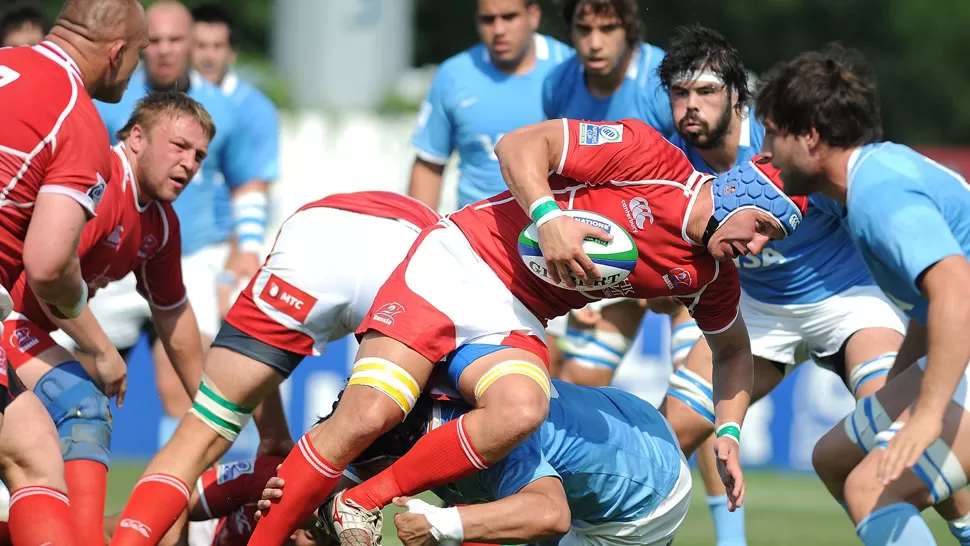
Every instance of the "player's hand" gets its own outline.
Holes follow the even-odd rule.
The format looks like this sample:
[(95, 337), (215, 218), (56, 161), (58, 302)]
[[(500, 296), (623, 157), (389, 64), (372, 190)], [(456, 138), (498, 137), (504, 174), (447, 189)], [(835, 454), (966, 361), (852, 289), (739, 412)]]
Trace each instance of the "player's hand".
[(563, 283), (570, 288), (575, 288), (577, 278), (588, 286), (601, 279), (599, 270), (582, 248), (584, 239), (590, 237), (610, 242), (612, 236), (604, 230), (576, 220), (568, 216), (564, 215), (547, 222), (538, 228), (539, 245), (548, 267), (551, 279), (557, 284)]
[(746, 489), (740, 459), (740, 452), (738, 443), (730, 437), (723, 436), (715, 439), (714, 448), (718, 470), (721, 480), (725, 487), (729, 511), (733, 512), (743, 504)]
[(877, 467), (877, 478), (882, 485), (887, 486), (892, 482), (900, 477), (904, 469), (912, 468), (923, 453), (942, 434), (943, 422), (943, 415), (936, 415), (914, 410), (908, 420), (888, 442)]
[(274, 502), (278, 502), (282, 497), (282, 490), (285, 484), (284, 480), (278, 477), (271, 477), (268, 481), (262, 493), (261, 498), (257, 503), (257, 512), (254, 514), (257, 520), (267, 514)]
[(118, 408), (122, 407), (127, 388), (127, 364), (115, 347), (110, 347), (107, 351), (94, 355), (94, 364), (97, 375), (96, 379), (101, 389), (108, 398), (117, 397), (116, 404)]
[(405, 546), (434, 546), (439, 543), (432, 534), (431, 530), (432, 526), (424, 514), (426, 510), (436, 508), (418, 499), (412, 499), (408, 497), (398, 497), (392, 500), (396, 506), (409, 509), (409, 511), (395, 514), (394, 521), (398, 537)]

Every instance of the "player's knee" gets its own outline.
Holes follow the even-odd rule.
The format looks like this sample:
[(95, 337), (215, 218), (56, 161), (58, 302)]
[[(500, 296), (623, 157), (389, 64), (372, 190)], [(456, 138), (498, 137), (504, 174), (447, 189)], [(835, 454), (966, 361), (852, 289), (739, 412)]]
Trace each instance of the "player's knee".
[(252, 416), (254, 408), (247, 408), (227, 399), (204, 372), (201, 383), (189, 412), (221, 436), (230, 442), (234, 442), (242, 430), (248, 423)]
[(508, 425), (508, 431), (512, 436), (524, 438), (538, 429), (548, 414), (551, 385), (550, 381), (544, 370), (531, 362), (515, 360), (509, 360), (498, 364), (482, 376), (475, 388), (475, 396), (479, 407), (488, 413), (490, 417)]
[(668, 390), (666, 396), (679, 400), (696, 415), (702, 418), (713, 427), (715, 420), (715, 411), (713, 397), (713, 388), (710, 382), (698, 374), (682, 367), (671, 375)]
[(848, 379), (849, 387), (854, 396), (859, 396), (860, 390), (864, 385), (871, 385), (872, 381), (885, 378), (894, 364), (897, 354), (896, 352), (889, 352), (856, 366), (851, 372)]
[[(384, 399), (388, 399), (402, 411), (405, 417), (410, 413), (417, 401), (421, 388), (418, 382), (406, 369), (386, 359), (374, 357), (365, 357), (358, 360), (354, 365), (351, 376), (348, 382), (348, 388), (353, 386), (368, 387), (365, 391)], [(368, 411), (367, 423), (362, 423), (363, 427), (381, 431), (386, 430), (385, 426), (392, 426), (401, 422), (402, 416), (394, 412), (378, 411)]]
[(73, 460), (92, 460), (108, 466), (110, 459), (110, 442), (112, 425), (108, 398), (98, 389), (93, 380), (78, 362), (70, 362), (54, 368), (41, 377), (34, 389), (35, 393), (50, 414), (56, 427), (60, 443), (61, 453), (65, 462)]
[(0, 444), (0, 466), (3, 470), (4, 478), (9, 488), (13, 489), (27, 484), (44, 485), (51, 485), (63, 480), (63, 464), (60, 453), (58, 436), (53, 424), (44, 407), (33, 393), (25, 392), (16, 398), (7, 408), (5, 415), (3, 440)]
[(696, 342), (704, 335), (694, 320), (690, 320), (679, 325), (673, 328), (671, 334), (671, 356), (673, 364), (685, 362), (690, 351)]
[(853, 512), (879, 496), (881, 490), (881, 486), (870, 469), (868, 464), (860, 464), (850, 471), (844, 482), (842, 494), (846, 504)]

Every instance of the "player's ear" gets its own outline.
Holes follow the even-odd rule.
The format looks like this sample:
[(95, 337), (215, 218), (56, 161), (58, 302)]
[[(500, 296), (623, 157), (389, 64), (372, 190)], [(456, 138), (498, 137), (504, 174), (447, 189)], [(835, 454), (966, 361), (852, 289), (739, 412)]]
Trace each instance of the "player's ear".
[(538, 2), (533, 2), (530, 0), (526, 0), (526, 14), (529, 20), (530, 27), (534, 32), (538, 29), (541, 18), (541, 9)]
[(110, 43), (108, 51), (108, 56), (111, 67), (116, 69), (121, 66), (123, 55), (125, 50), (126, 42), (122, 40), (116, 40)]
[(147, 134), (146, 136), (144, 129), (141, 124), (136, 123), (132, 127), (129, 134), (127, 146), (131, 149), (132, 153), (137, 154), (145, 147)]
[(813, 125), (806, 134), (802, 137), (805, 143), (807, 148), (810, 152), (814, 152), (818, 147), (821, 142), (821, 138), (819, 133)]

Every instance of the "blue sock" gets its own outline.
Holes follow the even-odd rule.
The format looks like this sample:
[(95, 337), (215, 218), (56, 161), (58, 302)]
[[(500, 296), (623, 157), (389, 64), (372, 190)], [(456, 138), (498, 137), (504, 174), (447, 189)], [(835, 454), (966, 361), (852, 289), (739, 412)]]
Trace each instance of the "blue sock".
[(952, 535), (957, 538), (960, 546), (970, 546), (970, 513), (957, 520), (948, 522), (949, 529)]
[(728, 511), (728, 500), (726, 496), (707, 496), (706, 500), (711, 512), (718, 546), (746, 546), (744, 511), (743, 505), (733, 512)]
[(936, 546), (936, 541), (916, 507), (907, 503), (897, 503), (875, 511), (865, 518), (856, 528), (857, 534), (866, 546), (907, 546), (911, 545), (928, 546)]

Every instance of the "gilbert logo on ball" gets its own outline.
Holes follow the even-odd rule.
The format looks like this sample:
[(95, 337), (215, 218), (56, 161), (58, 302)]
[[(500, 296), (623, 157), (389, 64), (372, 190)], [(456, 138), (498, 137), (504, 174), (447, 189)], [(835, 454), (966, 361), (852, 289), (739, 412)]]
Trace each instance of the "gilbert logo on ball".
[[(584, 241), (583, 249), (599, 270), (602, 278), (589, 286), (582, 284), (578, 279), (572, 278), (576, 283), (575, 291), (597, 291), (619, 284), (631, 274), (638, 260), (638, 252), (632, 237), (622, 226), (607, 217), (590, 211), (574, 210), (564, 210), (565, 214), (576, 220), (600, 228), (614, 237), (610, 242), (588, 236)], [(518, 241), (518, 251), (524, 263), (533, 274), (547, 282), (553, 284), (546, 261), (542, 254), (538, 241), (538, 231), (534, 223), (530, 223), (520, 234)], [(558, 287), (569, 289), (563, 282)]]

